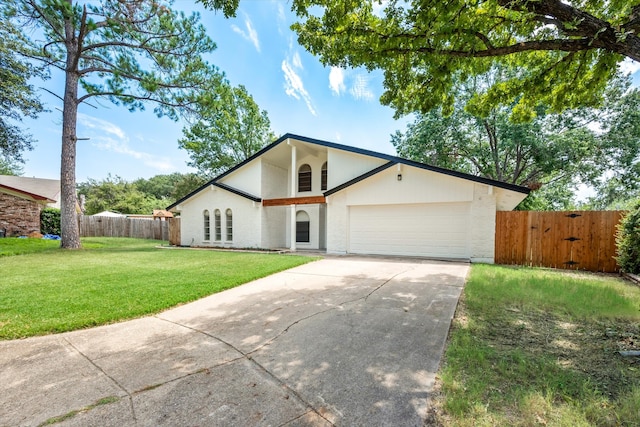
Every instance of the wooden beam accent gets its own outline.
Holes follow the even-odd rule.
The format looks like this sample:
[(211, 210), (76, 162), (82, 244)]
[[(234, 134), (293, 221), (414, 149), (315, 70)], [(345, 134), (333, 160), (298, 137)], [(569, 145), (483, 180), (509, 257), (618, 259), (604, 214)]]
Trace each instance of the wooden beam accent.
[(269, 199), (264, 199), (261, 204), (266, 207), (269, 206), (283, 206), (292, 205), (311, 204), (326, 203), (326, 200), (324, 196), (310, 196), (306, 197), (295, 197), (291, 198)]

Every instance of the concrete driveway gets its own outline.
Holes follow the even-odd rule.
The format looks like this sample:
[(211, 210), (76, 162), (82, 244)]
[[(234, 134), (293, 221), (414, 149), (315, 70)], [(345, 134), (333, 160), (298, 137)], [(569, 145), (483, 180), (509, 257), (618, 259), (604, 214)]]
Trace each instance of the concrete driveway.
[(296, 426), (365, 425), (422, 426), (427, 410), (427, 401), (441, 357), (449, 326), (468, 271), (468, 264), (422, 260), (348, 256), (326, 258), (200, 300), (150, 317), (81, 331), (0, 343), (0, 426), (35, 426), (55, 417), (69, 415), (56, 426)]

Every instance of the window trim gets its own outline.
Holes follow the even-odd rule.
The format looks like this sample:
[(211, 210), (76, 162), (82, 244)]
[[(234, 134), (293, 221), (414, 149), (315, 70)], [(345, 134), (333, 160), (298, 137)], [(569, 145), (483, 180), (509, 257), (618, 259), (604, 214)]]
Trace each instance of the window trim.
[(321, 169), (321, 191), (326, 191), (327, 189), (328, 167), (328, 163), (329, 162), (325, 161), (322, 166)]
[(222, 225), (221, 214), (220, 209), (215, 209), (214, 214), (214, 223), (215, 241), (219, 242), (222, 241)]
[(210, 241), (210, 214), (208, 209), (203, 210), (203, 232), (204, 236), (203, 241)]
[[(296, 235), (296, 243), (310, 243), (311, 241), (310, 236), (311, 238), (310, 227), (310, 216), (306, 211), (302, 210), (296, 212), (296, 231), (295, 229)], [(300, 240), (300, 236), (301, 232), (306, 234), (303, 239), (306, 237), (306, 240)], [(307, 229), (302, 231), (300, 228), (301, 226)], [(299, 222), (299, 217), (304, 220), (300, 221)]]
[[(298, 183), (297, 187), (299, 192), (312, 192), (312, 169), (310, 165), (305, 163), (298, 168)], [(303, 172), (303, 168), (305, 169)]]
[(233, 214), (231, 209), (227, 208), (225, 212), (225, 241), (230, 242), (234, 241), (233, 240)]

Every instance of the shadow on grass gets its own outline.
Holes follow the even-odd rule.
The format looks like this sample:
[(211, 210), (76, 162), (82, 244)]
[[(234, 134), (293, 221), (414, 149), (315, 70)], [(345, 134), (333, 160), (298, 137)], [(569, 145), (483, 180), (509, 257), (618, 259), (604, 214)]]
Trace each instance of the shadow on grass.
[[(467, 300), (475, 297), (464, 296), (459, 306), (440, 378), (441, 393), (436, 400), (434, 425), (460, 426), (483, 425), (512, 425), (516, 426), (563, 425), (636, 426), (640, 417), (640, 360), (636, 357), (622, 357), (619, 350), (636, 350), (640, 348), (640, 324), (637, 317), (625, 319), (569, 316), (563, 309), (535, 308), (545, 305), (532, 300), (525, 304), (511, 305), (503, 301), (489, 307), (474, 300)], [(493, 284), (470, 284), (470, 286), (486, 286), (490, 289)], [(492, 291), (500, 292), (499, 286), (495, 286)]]

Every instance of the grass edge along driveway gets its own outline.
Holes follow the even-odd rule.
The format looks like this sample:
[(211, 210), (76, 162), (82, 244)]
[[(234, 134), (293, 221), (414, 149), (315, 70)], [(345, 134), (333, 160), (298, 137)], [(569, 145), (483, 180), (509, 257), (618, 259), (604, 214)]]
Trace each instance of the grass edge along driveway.
[[(42, 243), (31, 239), (0, 239), (0, 266), (3, 278), (0, 282), (0, 339), (5, 340), (63, 332), (122, 321), (156, 313), (177, 305), (188, 302), (315, 260), (309, 257), (263, 253), (199, 250), (166, 250), (156, 248), (160, 241), (119, 238), (83, 238), (83, 249), (75, 251), (58, 250), (59, 242)], [(12, 251), (11, 244), (21, 247)]]
[(438, 374), (437, 387), (429, 425), (448, 426), (638, 426), (640, 421), (640, 357), (622, 357), (620, 350), (640, 350), (640, 288), (611, 275), (601, 275), (534, 268), (522, 268), (491, 265), (474, 265), (457, 309), (442, 366)]

